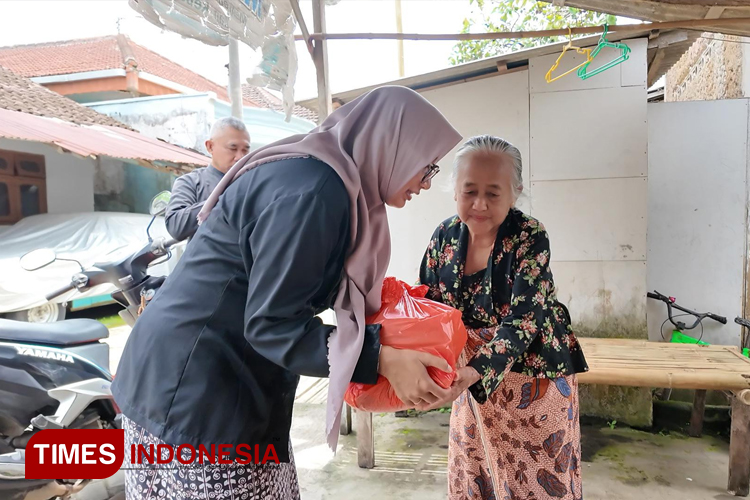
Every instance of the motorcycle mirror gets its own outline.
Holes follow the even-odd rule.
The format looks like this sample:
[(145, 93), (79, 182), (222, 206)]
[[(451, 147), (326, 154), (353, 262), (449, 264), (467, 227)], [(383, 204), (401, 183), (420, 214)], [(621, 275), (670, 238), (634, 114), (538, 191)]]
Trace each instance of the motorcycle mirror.
[(45, 248), (46, 249), (37, 249), (24, 254), (20, 259), (20, 264), (23, 269), (29, 271), (34, 271), (42, 268), (54, 262), (57, 258), (54, 250)]
[(159, 193), (152, 199), (149, 211), (152, 216), (156, 216), (161, 215), (165, 212), (168, 204), (171, 198), (171, 191), (166, 190)]

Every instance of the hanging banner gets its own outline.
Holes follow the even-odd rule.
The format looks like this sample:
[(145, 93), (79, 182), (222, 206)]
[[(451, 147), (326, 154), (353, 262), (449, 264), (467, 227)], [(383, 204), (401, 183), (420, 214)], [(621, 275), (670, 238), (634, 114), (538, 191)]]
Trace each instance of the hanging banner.
[(263, 58), (248, 81), (251, 85), (270, 88), (281, 92), (288, 122), (294, 105), (293, 88), (297, 70), (296, 50), (293, 37), (295, 26), (290, 0), (129, 0), (129, 5), (151, 23), (161, 28), (216, 46), (228, 45), (230, 36), (254, 49), (262, 48)]

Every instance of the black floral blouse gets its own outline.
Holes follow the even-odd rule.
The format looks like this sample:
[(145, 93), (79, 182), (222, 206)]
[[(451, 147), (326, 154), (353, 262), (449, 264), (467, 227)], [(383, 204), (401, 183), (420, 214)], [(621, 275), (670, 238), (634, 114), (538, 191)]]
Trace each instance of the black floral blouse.
[(470, 390), (475, 399), (482, 404), (498, 388), (507, 370), (539, 378), (555, 378), (588, 371), (588, 366), (572, 328), (568, 309), (557, 300), (553, 277), (549, 266), (550, 250), (548, 235), (540, 222), (516, 209), (511, 209), (498, 231), (493, 251), (484, 270), (469, 276), (463, 276), (469, 233), (468, 227), (456, 216), (442, 222), (433, 235), (420, 268), (420, 283), (430, 286), (429, 298), (444, 303), (462, 311), (464, 323), (484, 341), (468, 363), (483, 376)]

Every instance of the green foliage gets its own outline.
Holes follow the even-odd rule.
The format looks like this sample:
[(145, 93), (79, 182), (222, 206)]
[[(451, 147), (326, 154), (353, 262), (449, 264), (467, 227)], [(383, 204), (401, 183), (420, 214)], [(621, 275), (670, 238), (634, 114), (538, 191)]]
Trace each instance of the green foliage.
[[(519, 31), (562, 29), (569, 27), (596, 26), (606, 24), (617, 24), (615, 16), (569, 7), (558, 7), (546, 2), (531, 0), (469, 0), (472, 10), (471, 18), (464, 19), (462, 33), (484, 32)], [(545, 37), (537, 38), (461, 41), (454, 47), (450, 62), (455, 65), (502, 54), (526, 48), (544, 45), (565, 39), (567, 37)]]

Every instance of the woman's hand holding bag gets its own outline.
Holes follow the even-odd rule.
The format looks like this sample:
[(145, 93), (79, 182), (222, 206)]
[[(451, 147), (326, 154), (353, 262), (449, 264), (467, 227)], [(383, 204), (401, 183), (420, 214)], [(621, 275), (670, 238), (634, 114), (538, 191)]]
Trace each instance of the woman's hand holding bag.
[(449, 373), (453, 371), (450, 365), (445, 359), (422, 352), (410, 350), (403, 350), (384, 345), (381, 350), (379, 374), (385, 377), (400, 401), (412, 407), (425, 404), (432, 404), (449, 396), (450, 390), (442, 388), (434, 382), (428, 373), (427, 368), (432, 367)]
[(449, 398), (453, 392), (451, 386), (455, 378), (457, 361), (467, 341), (467, 333), (463, 324), (460, 311), (438, 302), (425, 298), (427, 286), (413, 287), (390, 276), (384, 280), (380, 311), (367, 319), (367, 324), (381, 324), (380, 342), (382, 346), (381, 351), (378, 382), (373, 385), (351, 383), (345, 395), (346, 402), (355, 409), (372, 412), (398, 411), (437, 404)]

